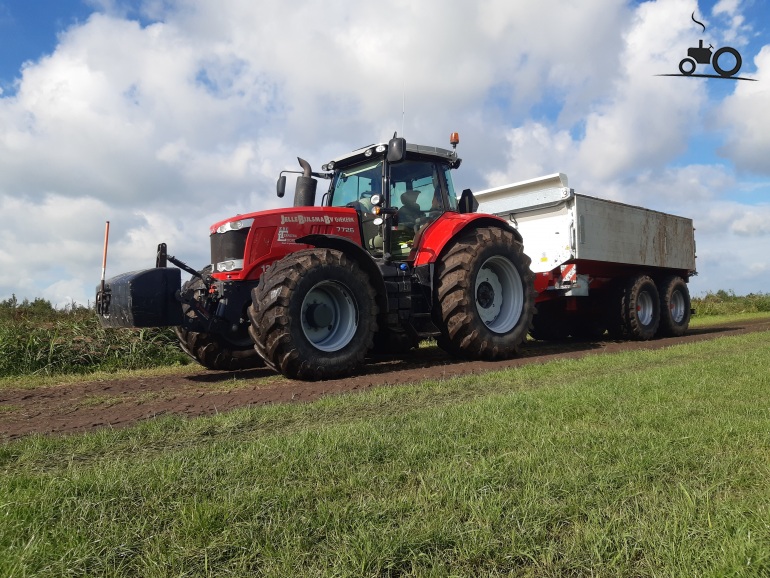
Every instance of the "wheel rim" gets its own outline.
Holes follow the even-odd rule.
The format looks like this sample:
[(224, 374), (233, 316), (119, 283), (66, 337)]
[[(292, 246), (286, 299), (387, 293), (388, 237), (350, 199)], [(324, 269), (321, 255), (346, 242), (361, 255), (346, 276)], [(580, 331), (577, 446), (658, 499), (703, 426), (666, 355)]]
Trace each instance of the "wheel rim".
[(639, 294), (637, 301), (637, 317), (640, 323), (645, 326), (649, 325), (652, 322), (654, 311), (652, 298), (648, 292), (644, 291)]
[(340, 283), (329, 281), (324, 281), (317, 284), (308, 292), (303, 300), (301, 311), (302, 329), (305, 336), (315, 348), (325, 352), (333, 352), (344, 348), (354, 337), (357, 327), (357, 319), (358, 313), (356, 301), (348, 289)]
[(680, 324), (683, 320), (685, 316), (685, 301), (684, 296), (681, 291), (675, 290), (672, 294), (670, 303), (669, 305), (671, 318), (675, 323)]
[(502, 334), (506, 333), (515, 327), (520, 318), (524, 301), (524, 291), (519, 272), (510, 260), (502, 256), (493, 256), (485, 261), (480, 269), (475, 281), (475, 298), (477, 311), (484, 324), (493, 332)]

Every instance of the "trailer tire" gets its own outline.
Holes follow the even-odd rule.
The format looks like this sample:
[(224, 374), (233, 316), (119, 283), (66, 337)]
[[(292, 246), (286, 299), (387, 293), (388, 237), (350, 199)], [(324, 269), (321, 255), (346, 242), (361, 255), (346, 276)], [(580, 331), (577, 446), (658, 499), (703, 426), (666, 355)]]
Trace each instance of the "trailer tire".
[[(215, 370), (226, 370), (230, 371), (264, 367), (264, 362), (254, 348), (253, 342), (246, 335), (243, 340), (234, 341), (213, 333), (194, 331), (183, 326), (179, 326), (174, 328), (181, 348), (192, 359), (208, 369)], [(182, 287), (181, 294), (192, 294), (207, 287), (202, 279), (196, 277), (185, 282)], [(183, 303), (182, 307), (184, 316), (190, 318), (196, 317), (195, 311), (189, 304)], [(201, 275), (205, 276), (210, 274), (211, 268), (207, 267), (201, 271)]]
[(368, 350), (372, 347), (374, 334), (377, 329), (375, 293), (368, 276), (355, 262), (340, 251), (326, 248), (315, 248), (295, 252), (274, 263), (262, 276), (259, 284), (252, 292), (252, 304), (249, 309), (251, 324), (249, 330), (258, 352), (269, 366), (291, 379), (314, 380), (328, 379), (350, 375), (361, 365)]
[(467, 232), (452, 243), (437, 265), (434, 321), (441, 332), (440, 346), (449, 352), (466, 358), (495, 360), (508, 358), (516, 354), (520, 345), (527, 337), (535, 310), (534, 276), (529, 268), (530, 258), (523, 253), (523, 246), (510, 231), (494, 227), (485, 227)]
[(676, 337), (684, 335), (689, 326), (691, 311), (691, 302), (688, 287), (685, 280), (678, 276), (671, 276), (664, 279), (659, 287), (661, 318), (659, 329), (659, 335)]
[(614, 306), (609, 325), (610, 334), (613, 338), (643, 341), (652, 339), (657, 332), (660, 322), (660, 300), (656, 285), (648, 275), (639, 275), (619, 285), (611, 302)]

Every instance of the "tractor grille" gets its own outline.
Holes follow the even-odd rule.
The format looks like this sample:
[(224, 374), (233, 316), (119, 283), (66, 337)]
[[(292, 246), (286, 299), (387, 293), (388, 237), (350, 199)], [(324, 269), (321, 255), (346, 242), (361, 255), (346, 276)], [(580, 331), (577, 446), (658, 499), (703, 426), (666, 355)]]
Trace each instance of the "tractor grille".
[(242, 269), (247, 236), (250, 228), (243, 228), (238, 230), (229, 230), (225, 232), (212, 234), (210, 238), (211, 246), (211, 254), (212, 268), (214, 272), (226, 270), (217, 266), (233, 260), (238, 265), (233, 268)]

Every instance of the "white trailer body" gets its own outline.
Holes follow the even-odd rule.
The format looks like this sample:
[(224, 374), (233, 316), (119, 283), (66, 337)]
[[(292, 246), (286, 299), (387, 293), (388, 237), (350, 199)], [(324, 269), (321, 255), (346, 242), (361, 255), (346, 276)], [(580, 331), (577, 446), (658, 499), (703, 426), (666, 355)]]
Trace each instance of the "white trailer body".
[[(686, 283), (696, 272), (694, 229), (691, 219), (576, 193), (569, 187), (566, 174), (557, 174), (477, 192), (478, 211), (497, 215), (510, 221), (522, 234), (525, 252), (532, 260), (531, 269), (535, 273), (540, 315), (536, 317), (534, 334), (556, 339), (579, 333), (578, 326), (592, 325), (594, 335), (602, 328), (608, 328), (619, 337), (649, 338), (652, 334), (681, 334), (686, 330), (690, 315), (690, 301)], [(639, 321), (633, 313), (625, 311), (623, 320), (617, 320), (617, 310), (631, 308), (630, 301), (641, 310), (643, 332), (638, 329)], [(640, 284), (646, 287), (640, 296), (634, 286)], [(594, 297), (586, 301), (571, 298)]]

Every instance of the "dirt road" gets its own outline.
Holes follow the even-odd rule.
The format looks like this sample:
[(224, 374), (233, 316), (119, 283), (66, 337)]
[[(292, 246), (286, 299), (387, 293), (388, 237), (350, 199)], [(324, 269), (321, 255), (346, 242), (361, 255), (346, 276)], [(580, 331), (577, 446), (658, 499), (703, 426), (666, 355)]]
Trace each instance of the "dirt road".
[(452, 359), (439, 348), (420, 349), (419, 354), (401, 358), (373, 358), (360, 375), (342, 380), (309, 383), (284, 379), (265, 369), (236, 372), (203, 371), (189, 375), (92, 381), (48, 387), (0, 390), (0, 440), (9, 440), (35, 433), (52, 434), (82, 432), (104, 427), (124, 427), (139, 421), (167, 414), (198, 416), (224, 412), (239, 407), (274, 403), (311, 401), (325, 395), (455, 376), (549, 361), (558, 358), (578, 358), (588, 355), (639, 349), (657, 349), (680, 343), (694, 342), (723, 336), (770, 330), (770, 319), (756, 319), (694, 329), (687, 336), (644, 342), (581, 342), (553, 343), (529, 342), (518, 358), (500, 362), (471, 362)]

